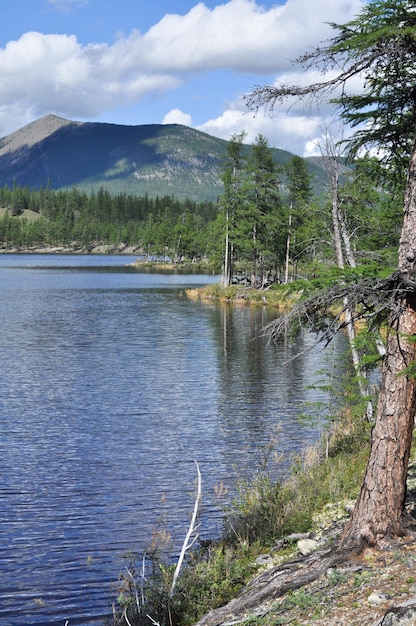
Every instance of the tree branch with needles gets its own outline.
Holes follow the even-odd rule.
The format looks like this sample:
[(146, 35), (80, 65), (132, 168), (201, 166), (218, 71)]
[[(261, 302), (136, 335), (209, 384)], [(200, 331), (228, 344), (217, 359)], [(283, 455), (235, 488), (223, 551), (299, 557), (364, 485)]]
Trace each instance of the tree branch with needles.
[[(328, 288), (299, 301), (288, 313), (276, 319), (263, 328), (263, 335), (275, 340), (286, 333), (288, 328), (307, 328), (318, 333), (318, 342), (330, 343), (338, 331), (346, 327), (344, 303), (346, 299), (352, 314), (353, 321), (365, 320), (372, 326), (387, 318), (390, 313), (394, 317), (399, 314), (400, 303), (408, 293), (416, 291), (416, 281), (406, 273), (398, 271), (383, 279), (363, 279), (359, 281), (341, 282), (335, 284)], [(337, 313), (333, 314), (336, 306)]]

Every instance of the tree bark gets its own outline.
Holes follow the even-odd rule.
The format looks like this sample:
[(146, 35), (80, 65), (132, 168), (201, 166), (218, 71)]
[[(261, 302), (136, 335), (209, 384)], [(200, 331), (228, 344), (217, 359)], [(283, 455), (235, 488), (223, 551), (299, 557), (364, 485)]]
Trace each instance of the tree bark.
[(397, 302), (396, 310), (392, 311), (385, 358), (383, 363), (381, 384), (375, 421), (372, 433), (370, 454), (361, 491), (354, 510), (340, 540), (340, 547), (372, 545), (382, 549), (394, 538), (404, 534), (404, 505), (406, 493), (406, 481), (416, 409), (416, 380), (415, 373), (406, 368), (413, 366), (416, 360), (416, 291), (412, 286), (416, 256), (416, 146), (411, 157), (406, 190), (402, 230), (399, 247), (398, 268), (402, 276), (410, 285), (406, 297)]
[(257, 609), (263, 605), (268, 605), (289, 591), (298, 589), (310, 583), (324, 575), (330, 567), (334, 567), (348, 556), (341, 551), (329, 550), (316, 552), (306, 557), (295, 558), (287, 563), (269, 569), (255, 577), (243, 590), (241, 594), (225, 605), (207, 613), (195, 626), (224, 626), (241, 622), (246, 619)]

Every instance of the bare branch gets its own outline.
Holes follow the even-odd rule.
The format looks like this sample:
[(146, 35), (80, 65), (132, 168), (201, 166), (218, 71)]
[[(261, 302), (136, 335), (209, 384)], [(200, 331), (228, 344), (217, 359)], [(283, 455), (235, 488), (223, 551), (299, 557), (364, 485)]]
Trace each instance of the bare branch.
[(196, 524), (202, 492), (202, 478), (198, 462), (193, 458), (196, 467), (198, 479), (197, 488), (197, 492), (194, 505), (193, 513), (188, 531), (185, 537), (179, 557), (175, 570), (170, 592), (170, 598), (172, 598), (174, 593), (177, 581), (183, 562), (186, 553), (192, 546), (196, 540), (196, 537), (192, 538), (192, 536), (198, 527)]
[(127, 608), (129, 607), (125, 607), (124, 611), (123, 612), (123, 617), (125, 620), (127, 624), (127, 626), (132, 626), (132, 625), (127, 616)]
[[(263, 329), (263, 335), (275, 340), (286, 333), (288, 326), (297, 327), (308, 327), (319, 335), (318, 342), (323, 342), (327, 345), (333, 339), (337, 332), (347, 325), (344, 317), (345, 309), (343, 303), (347, 298), (348, 305), (353, 313), (353, 322), (363, 319), (372, 322), (390, 314), (394, 317), (399, 313), (400, 303), (409, 291), (416, 291), (416, 282), (405, 273), (396, 272), (386, 279), (371, 280), (367, 279), (356, 282), (341, 282), (298, 303), (289, 313), (274, 320)], [(342, 304), (340, 311), (334, 316), (331, 310), (340, 303)]]
[[(247, 106), (249, 110), (256, 111), (263, 107), (272, 112), (275, 106), (282, 103), (292, 97), (300, 101), (307, 99), (328, 99), (335, 90), (341, 87), (344, 94), (346, 85), (350, 79), (370, 68), (379, 57), (375, 51), (370, 51), (368, 55), (352, 64), (342, 71), (336, 76), (323, 81), (303, 86), (296, 84), (280, 84), (273, 86), (268, 85), (255, 87), (253, 91), (244, 98)], [(314, 53), (308, 54), (295, 61), (307, 67), (311, 65), (315, 56), (323, 55), (324, 51), (318, 49)], [(327, 69), (322, 72), (325, 74)]]
[(142, 606), (143, 608), (145, 601), (144, 594), (143, 583), (142, 581), (146, 581), (145, 574), (145, 562), (146, 556), (144, 553), (142, 563), (142, 570), (140, 574), (141, 582), (140, 587), (141, 591), (141, 603), (138, 594), (138, 586), (134, 576), (130, 570), (126, 566), (126, 571), (132, 580), (134, 588), (136, 604), (139, 614)]

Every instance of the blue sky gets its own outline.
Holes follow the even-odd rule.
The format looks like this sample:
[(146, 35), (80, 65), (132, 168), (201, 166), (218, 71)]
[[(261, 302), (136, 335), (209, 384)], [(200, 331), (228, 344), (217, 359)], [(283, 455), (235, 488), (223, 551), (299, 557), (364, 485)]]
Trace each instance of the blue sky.
[(276, 108), (272, 117), (259, 112), (256, 116), (246, 110), (243, 96), (257, 86), (291, 79), (303, 83), (314, 79), (313, 71), (302, 72), (291, 63), (297, 56), (333, 34), (327, 23), (348, 21), (360, 11), (366, 0), (203, 0), (27, 0), (2, 0), (0, 36), (0, 138), (49, 113), (73, 120), (106, 122), (131, 125), (155, 123), (182, 123), (227, 140), (232, 134), (245, 130), (250, 142), (260, 133), (268, 138), (270, 145), (303, 155), (312, 154), (330, 122), (332, 111), (324, 105), (319, 111), (306, 111), (298, 106)]

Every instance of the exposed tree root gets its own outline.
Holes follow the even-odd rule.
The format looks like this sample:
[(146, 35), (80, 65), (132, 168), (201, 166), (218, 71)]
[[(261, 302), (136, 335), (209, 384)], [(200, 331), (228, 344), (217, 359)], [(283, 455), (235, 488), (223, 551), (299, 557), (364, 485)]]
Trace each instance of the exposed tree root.
[(310, 555), (296, 558), (286, 563), (267, 570), (256, 577), (247, 585), (238, 597), (233, 599), (225, 606), (215, 609), (207, 614), (199, 621), (197, 626), (218, 626), (240, 621), (253, 612), (261, 606), (271, 602), (291, 590), (299, 589), (303, 586), (312, 582), (326, 573), (328, 569), (345, 562), (351, 558), (351, 550), (340, 550), (334, 548), (317, 551)]
[[(211, 611), (202, 618), (196, 626), (229, 626), (237, 623), (256, 613), (263, 614), (266, 607), (288, 592), (299, 589), (313, 582), (326, 575), (329, 569), (341, 565), (345, 567), (354, 569), (366, 555), (365, 544), (340, 547), (338, 539), (334, 545), (318, 550), (307, 556), (300, 556), (263, 572), (254, 578), (250, 582), (242, 591), (239, 596), (233, 599), (227, 604)], [(399, 549), (406, 542), (414, 543), (416, 540), (415, 521), (410, 515), (405, 515), (403, 533), (407, 538), (401, 537), (392, 538), (386, 549), (392, 550)], [(375, 548), (375, 552), (381, 552)]]

